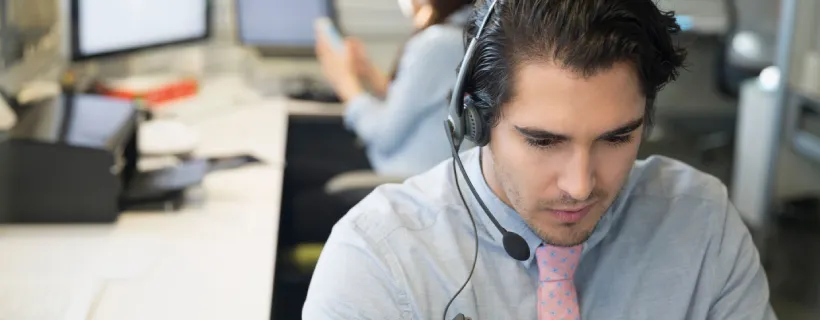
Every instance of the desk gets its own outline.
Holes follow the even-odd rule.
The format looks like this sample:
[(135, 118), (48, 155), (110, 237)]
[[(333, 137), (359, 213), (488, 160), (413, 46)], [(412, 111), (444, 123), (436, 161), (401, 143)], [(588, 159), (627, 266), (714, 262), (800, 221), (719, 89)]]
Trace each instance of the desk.
[(246, 151), (258, 156), (265, 163), (232, 170), (216, 172), (206, 177), (201, 192), (207, 199), (177, 212), (123, 213), (114, 225), (96, 225), (0, 226), (0, 297), (15, 297), (16, 299), (0, 301), (0, 319), (14, 308), (36, 310), (39, 318), (69, 320), (148, 319), (157, 320), (198, 319), (241, 319), (258, 320), (269, 319), (279, 220), (279, 214), (288, 110), (282, 99), (265, 100), (249, 99), (228, 112), (216, 111), (191, 123), (202, 132), (201, 147), (196, 153), (205, 155)]
[(266, 99), (254, 93), (237, 77), (231, 76), (205, 80), (200, 95), (164, 106), (158, 117), (177, 117), (198, 131), (201, 144), (194, 153), (200, 156), (216, 156), (249, 153), (263, 160), (262, 164), (212, 173), (205, 178), (200, 195), (204, 201), (195, 202), (179, 212), (126, 212), (112, 225), (0, 225), (0, 300), (0, 319), (16, 307), (37, 311), (41, 318), (67, 320), (116, 320), (239, 319), (258, 320), (269, 319), (277, 242), (288, 116), (327, 118), (342, 116), (343, 108), (337, 105), (293, 101), (282, 98)]
[(160, 238), (161, 250), (157, 259), (144, 274), (124, 279), (107, 281), (93, 314), (95, 320), (148, 319), (269, 319), (279, 218), (280, 191), (282, 172), (277, 166), (264, 165), (217, 173), (206, 177), (205, 189), (209, 196), (203, 207), (188, 209), (178, 213), (124, 214), (115, 227), (124, 234), (152, 233)]

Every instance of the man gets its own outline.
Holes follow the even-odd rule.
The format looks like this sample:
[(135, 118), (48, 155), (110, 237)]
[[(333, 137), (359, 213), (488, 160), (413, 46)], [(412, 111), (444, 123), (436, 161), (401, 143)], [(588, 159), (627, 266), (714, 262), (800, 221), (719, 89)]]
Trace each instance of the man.
[[(680, 30), (672, 13), (661, 12), (651, 0), (500, 0), (478, 39), (464, 94), (484, 116), (489, 132), (489, 143), (461, 155), (469, 179), (475, 187), (478, 198), (469, 192), (464, 178), (449, 161), (400, 185), (386, 185), (373, 192), (336, 225), (317, 266), (303, 313), (303, 319), (449, 319), (461, 314), (477, 319), (775, 319), (768, 300), (768, 284), (752, 241), (721, 181), (677, 161), (658, 156), (635, 162), (638, 147), (646, 128), (651, 124), (654, 98), (663, 85), (675, 79), (685, 54), (672, 43), (671, 35)], [(509, 257), (502, 243), (502, 234), (481, 209), (480, 198), (502, 227), (521, 236), (526, 244), (522, 261)], [(466, 36), (472, 38), (487, 14), (492, 1), (481, 2)], [(473, 225), (470, 212), (475, 219), (478, 249), (475, 266)], [(470, 275), (469, 282), (449, 304)]]

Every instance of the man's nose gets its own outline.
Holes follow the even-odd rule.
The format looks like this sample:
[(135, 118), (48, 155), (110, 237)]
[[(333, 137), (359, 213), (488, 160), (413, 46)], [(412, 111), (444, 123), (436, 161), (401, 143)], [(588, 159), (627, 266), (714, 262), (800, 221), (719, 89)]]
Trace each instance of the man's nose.
[(586, 151), (580, 151), (575, 153), (565, 167), (558, 180), (558, 187), (564, 192), (576, 200), (585, 200), (589, 198), (591, 193), (594, 188), (595, 184), (591, 161), (590, 153)]

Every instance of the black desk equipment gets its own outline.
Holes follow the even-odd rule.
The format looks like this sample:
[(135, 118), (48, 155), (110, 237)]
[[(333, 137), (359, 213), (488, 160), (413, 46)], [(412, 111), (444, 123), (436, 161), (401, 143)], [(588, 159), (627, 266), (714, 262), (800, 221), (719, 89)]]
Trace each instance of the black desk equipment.
[(23, 105), (14, 104), (18, 119), (5, 141), (0, 142), (0, 223), (99, 223), (115, 221), (120, 213), (119, 200), (120, 195), (136, 172), (138, 112), (131, 102), (102, 96), (67, 93)]

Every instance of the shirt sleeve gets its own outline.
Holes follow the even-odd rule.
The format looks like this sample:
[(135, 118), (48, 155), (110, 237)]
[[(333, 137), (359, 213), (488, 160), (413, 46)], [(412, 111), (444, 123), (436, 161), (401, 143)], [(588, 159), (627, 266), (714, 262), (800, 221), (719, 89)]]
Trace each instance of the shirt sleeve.
[(312, 277), (307, 298), (303, 307), (302, 318), (319, 320), (340, 319), (412, 319), (409, 300), (392, 276), (387, 264), (383, 262), (385, 257), (351, 222), (343, 221), (336, 225), (322, 252)]
[(738, 211), (732, 203), (727, 200), (726, 216), (718, 254), (717, 279), (723, 281), (720, 294), (712, 306), (709, 313), (708, 320), (777, 320), (770, 304), (768, 282), (760, 260), (759, 254), (747, 228), (740, 218)]
[(355, 132), (368, 148), (383, 154), (391, 154), (411, 134), (414, 127), (435, 108), (446, 108), (447, 99), (456, 75), (456, 68), (459, 64), (463, 45), (458, 41), (453, 41), (442, 28), (431, 27), (410, 40), (404, 51), (396, 79), (390, 85), (384, 101), (367, 94), (362, 94), (348, 101), (345, 117), (346, 126)]

